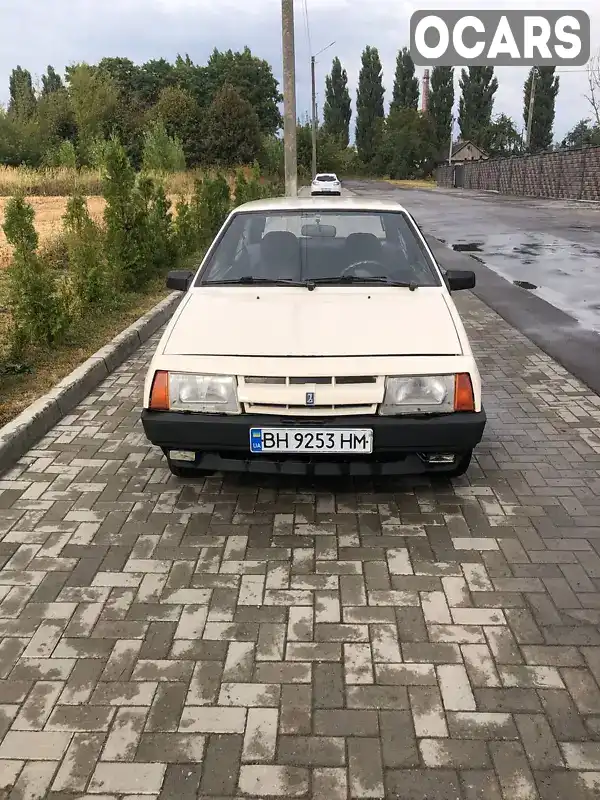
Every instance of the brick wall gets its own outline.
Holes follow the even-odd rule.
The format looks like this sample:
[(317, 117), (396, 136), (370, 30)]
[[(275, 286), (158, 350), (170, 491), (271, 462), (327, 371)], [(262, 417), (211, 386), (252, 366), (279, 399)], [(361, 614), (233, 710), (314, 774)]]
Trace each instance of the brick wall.
[[(593, 200), (600, 201), (600, 147), (590, 147), (576, 150), (551, 152), (536, 155), (494, 159), (465, 163), (463, 167), (463, 188), (477, 190), (495, 190), (503, 194), (507, 194), (545, 198)], [(452, 188), (454, 166), (444, 165), (438, 168), (436, 175), (438, 185)]]

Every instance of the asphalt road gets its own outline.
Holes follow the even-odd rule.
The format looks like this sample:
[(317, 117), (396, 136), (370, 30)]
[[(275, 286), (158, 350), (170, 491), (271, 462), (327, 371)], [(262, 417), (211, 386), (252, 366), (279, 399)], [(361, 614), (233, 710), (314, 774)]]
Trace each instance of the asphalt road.
[(600, 393), (600, 225), (600, 206), (566, 201), (546, 201), (456, 190), (420, 190), (395, 187), (388, 182), (347, 182), (346, 187), (357, 195), (373, 195), (401, 202), (415, 217), (444, 266), (475, 270), (477, 277), (476, 294), (509, 322), (596, 392)]
[(600, 332), (600, 282), (597, 277), (600, 266), (600, 207), (552, 201), (527, 200), (488, 193), (478, 193), (448, 190), (426, 190), (398, 189), (386, 183), (368, 183), (349, 187), (361, 193), (365, 191), (402, 199), (427, 231), (456, 250), (470, 253), (482, 259), (488, 267), (511, 282), (520, 281), (530, 284), (530, 290), (579, 321), (583, 327)]

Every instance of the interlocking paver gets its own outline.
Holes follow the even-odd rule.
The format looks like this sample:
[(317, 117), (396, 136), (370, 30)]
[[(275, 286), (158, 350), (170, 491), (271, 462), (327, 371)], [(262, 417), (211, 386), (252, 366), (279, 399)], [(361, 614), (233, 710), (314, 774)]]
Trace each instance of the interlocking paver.
[(458, 300), (482, 373), (489, 424), (469, 474), (453, 483), (432, 484), (425, 479), (332, 484), (234, 476), (182, 482), (171, 477), (160, 454), (147, 444), (138, 421), (142, 381), (157, 337), (125, 363), (0, 480), (0, 789), (9, 797), (239, 798), (249, 796), (336, 798), (398, 797), (404, 800), (586, 800), (600, 793), (600, 400), (472, 296)]

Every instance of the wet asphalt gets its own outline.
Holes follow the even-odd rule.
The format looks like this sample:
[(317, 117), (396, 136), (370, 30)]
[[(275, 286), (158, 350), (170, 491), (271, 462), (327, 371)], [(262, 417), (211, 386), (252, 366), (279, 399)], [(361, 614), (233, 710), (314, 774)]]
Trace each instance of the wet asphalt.
[(477, 279), (475, 294), (593, 390), (600, 395), (600, 205), (504, 196), (492, 193), (445, 189), (424, 189), (400, 188), (386, 182), (364, 182), (345, 183), (354, 194), (391, 199), (401, 203), (411, 212), (426, 235), (439, 261), (447, 268), (474, 269)]

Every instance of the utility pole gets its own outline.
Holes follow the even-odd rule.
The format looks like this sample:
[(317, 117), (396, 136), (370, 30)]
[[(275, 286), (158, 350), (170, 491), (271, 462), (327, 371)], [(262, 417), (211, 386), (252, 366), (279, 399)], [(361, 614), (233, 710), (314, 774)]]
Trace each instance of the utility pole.
[(311, 74), (312, 96), (312, 105), (311, 109), (312, 119), (312, 177), (315, 178), (317, 170), (317, 137), (318, 123), (316, 97), (316, 90), (315, 71), (316, 57), (334, 45), (335, 40), (311, 57)]
[(315, 65), (315, 56), (311, 56), (311, 74), (312, 96), (312, 177), (314, 181), (317, 173), (317, 122), (316, 99)]
[(533, 119), (537, 74), (537, 69), (535, 66), (532, 71), (532, 78), (530, 92), (528, 115), (526, 135), (526, 150), (529, 151), (531, 142), (531, 131)]
[(448, 164), (451, 165), (452, 163), (453, 138), (453, 132), (455, 119), (453, 115), (451, 118), (450, 131), (450, 136), (448, 156)]
[(293, 0), (282, 0), (282, 33), (283, 67), (284, 119), (284, 144), (285, 194), (289, 197), (297, 197), (297, 157), (296, 112), (295, 69), (294, 11), (293, 6)]

